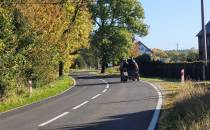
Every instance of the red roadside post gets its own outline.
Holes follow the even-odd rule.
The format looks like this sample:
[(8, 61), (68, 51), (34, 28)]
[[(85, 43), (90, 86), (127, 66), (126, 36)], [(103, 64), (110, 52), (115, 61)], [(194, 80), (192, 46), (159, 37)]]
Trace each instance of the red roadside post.
[(184, 73), (185, 73), (183, 68), (182, 70), (181, 68), (181, 83), (184, 83), (185, 82), (185, 78)]

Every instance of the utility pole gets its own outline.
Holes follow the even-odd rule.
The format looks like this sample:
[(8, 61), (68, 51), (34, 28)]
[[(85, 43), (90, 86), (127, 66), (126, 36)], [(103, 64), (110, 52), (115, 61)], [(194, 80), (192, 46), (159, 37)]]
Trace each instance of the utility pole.
[(179, 43), (177, 41), (177, 53), (179, 50)]
[(203, 66), (203, 80), (206, 80), (206, 69), (208, 64), (207, 57), (207, 51), (206, 36), (206, 28), (205, 23), (204, 8), (204, 0), (201, 0), (201, 11), (202, 25), (202, 30), (203, 38), (202, 36), (203, 40), (202, 39), (203, 43), (203, 53), (204, 51), (203, 55), (204, 53), (203, 58), (204, 61)]

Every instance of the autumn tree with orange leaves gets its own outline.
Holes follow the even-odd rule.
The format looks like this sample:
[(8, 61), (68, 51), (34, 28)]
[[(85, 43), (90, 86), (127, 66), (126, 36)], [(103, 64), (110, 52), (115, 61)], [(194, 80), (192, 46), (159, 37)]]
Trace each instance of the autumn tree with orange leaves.
[(73, 1), (69, 0), (44, 0), (40, 1), (36, 0), (1, 0), (0, 7), (0, 82), (0, 93), (3, 94), (14, 90), (19, 86), (24, 86), (28, 80), (32, 80), (35, 86), (40, 86), (49, 83), (58, 77), (58, 71), (61, 77), (64, 68), (67, 72), (78, 50), (89, 47), (90, 34), (92, 30), (92, 25), (91, 14), (87, 6), (87, 0), (77, 0)]

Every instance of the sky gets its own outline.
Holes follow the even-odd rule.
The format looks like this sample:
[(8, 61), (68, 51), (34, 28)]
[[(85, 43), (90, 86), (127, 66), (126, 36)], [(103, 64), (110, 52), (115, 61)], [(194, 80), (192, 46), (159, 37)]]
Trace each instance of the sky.
[[(164, 50), (170, 50), (177, 49), (177, 43), (178, 45), (178, 49), (183, 49), (198, 48), (198, 41), (196, 36), (197, 34), (201, 29), (201, 12), (200, 1), (202, 0), (140, 0), (141, 3), (145, 11), (145, 21), (149, 26), (149, 33), (146, 37), (140, 38), (137, 39), (141, 41), (150, 48), (158, 48)], [(210, 0), (204, 0), (205, 6), (205, 22), (207, 23), (210, 19)]]

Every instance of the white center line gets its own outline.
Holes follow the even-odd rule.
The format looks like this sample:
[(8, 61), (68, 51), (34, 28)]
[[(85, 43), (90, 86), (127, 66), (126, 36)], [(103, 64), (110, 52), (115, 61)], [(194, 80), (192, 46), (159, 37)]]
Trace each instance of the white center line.
[(74, 107), (73, 110), (75, 110), (88, 103), (90, 101), (86, 101), (84, 102), (79, 105)]
[(109, 84), (108, 83), (106, 89), (110, 88), (109, 87)]
[(109, 87), (109, 83), (106, 81), (102, 79), (98, 79), (100, 80), (107, 84), (106, 89), (110, 88)]
[(100, 80), (107, 84), (107, 81), (106, 81), (102, 79), (98, 79)]
[[(48, 121), (38, 125), (40, 127), (44, 126), (62, 117), (70, 113), (68, 112), (64, 112), (64, 113), (57, 116)], [(90, 101), (86, 101), (80, 104), (81, 105), (76, 106), (73, 108), (71, 109), (75, 110), (83, 106), (89, 102)], [(107, 84), (106, 89), (103, 90), (103, 93), (104, 93), (109, 89), (109, 85), (108, 82), (102, 79), (99, 79), (102, 81), (106, 83)], [(95, 99), (103, 94), (98, 94), (97, 95), (91, 98), (91, 99)]]
[(106, 89), (104, 89), (103, 92), (104, 93), (108, 90)]
[(101, 94), (97, 94), (97, 95), (91, 98), (92, 99), (96, 99), (97, 97), (101, 96)]
[(48, 121), (37, 126), (41, 127), (46, 125), (64, 116), (70, 113), (68, 112), (64, 112), (63, 114), (59, 115)]

